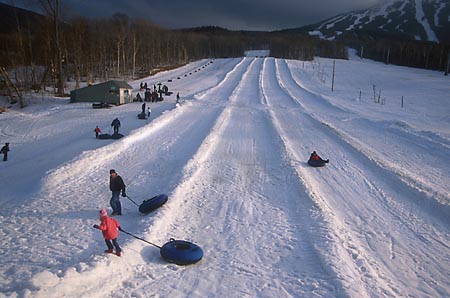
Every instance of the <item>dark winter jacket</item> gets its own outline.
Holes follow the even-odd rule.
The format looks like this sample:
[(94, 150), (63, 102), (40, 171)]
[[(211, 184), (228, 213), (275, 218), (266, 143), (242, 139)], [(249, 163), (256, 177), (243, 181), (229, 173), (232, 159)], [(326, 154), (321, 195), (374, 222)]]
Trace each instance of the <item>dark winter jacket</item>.
[(118, 118), (117, 118), (113, 120), (111, 124), (112, 127), (117, 127), (117, 128), (121, 126), (121, 124)]
[(113, 178), (114, 177), (110, 177), (110, 190), (113, 191), (121, 191), (125, 192), (125, 185), (123, 179), (122, 180), (121, 176), (118, 175)]
[(10, 150), (8, 145), (4, 145), (0, 150), (0, 153), (7, 154)]

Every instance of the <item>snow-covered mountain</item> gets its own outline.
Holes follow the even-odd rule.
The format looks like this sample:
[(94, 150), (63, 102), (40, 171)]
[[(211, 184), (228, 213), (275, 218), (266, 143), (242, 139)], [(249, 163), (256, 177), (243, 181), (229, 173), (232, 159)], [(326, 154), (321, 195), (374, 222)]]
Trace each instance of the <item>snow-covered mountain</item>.
[(324, 21), (304, 28), (310, 31), (310, 34), (320, 35), (328, 39), (334, 38), (344, 33), (355, 32), (363, 32), (395, 36), (409, 39), (429, 41), (444, 43), (450, 43), (450, 0), (386, 0), (368, 9), (355, 11), (339, 15)]

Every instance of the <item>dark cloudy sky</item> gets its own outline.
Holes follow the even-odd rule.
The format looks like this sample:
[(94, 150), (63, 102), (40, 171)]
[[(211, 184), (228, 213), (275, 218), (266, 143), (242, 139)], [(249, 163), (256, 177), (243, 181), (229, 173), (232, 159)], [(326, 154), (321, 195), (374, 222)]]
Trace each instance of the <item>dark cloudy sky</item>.
[[(117, 12), (124, 13), (131, 17), (145, 18), (162, 27), (170, 29), (213, 25), (233, 30), (253, 30), (268, 31), (280, 29), (299, 27), (321, 21), (341, 13), (347, 12), (358, 9), (367, 8), (382, 0), (60, 0), (67, 16), (78, 15), (83, 15), (87, 17), (108, 17)], [(14, 3), (18, 6), (28, 6), (39, 0), (0, 0), (2, 2), (9, 4)]]

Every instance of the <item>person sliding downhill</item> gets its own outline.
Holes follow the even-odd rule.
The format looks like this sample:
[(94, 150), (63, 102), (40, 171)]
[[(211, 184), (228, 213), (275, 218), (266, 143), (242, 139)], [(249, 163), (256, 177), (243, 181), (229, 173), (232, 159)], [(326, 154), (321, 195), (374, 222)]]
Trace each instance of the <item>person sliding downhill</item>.
[(310, 160), (317, 161), (322, 161), (326, 163), (330, 162), (329, 161), (328, 159), (326, 160), (322, 159), (316, 152), (317, 151), (313, 151), (310, 156)]

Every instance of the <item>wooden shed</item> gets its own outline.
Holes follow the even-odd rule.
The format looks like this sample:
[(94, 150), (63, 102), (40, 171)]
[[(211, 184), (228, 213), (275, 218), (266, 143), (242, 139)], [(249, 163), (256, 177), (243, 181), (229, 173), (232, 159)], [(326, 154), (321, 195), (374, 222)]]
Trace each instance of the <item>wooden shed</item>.
[(132, 87), (127, 83), (123, 81), (110, 80), (105, 82), (89, 86), (74, 90), (70, 92), (70, 100), (72, 103), (77, 102), (101, 102), (118, 105), (132, 102)]

